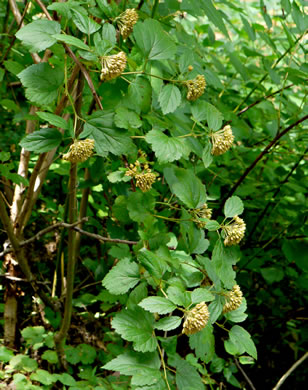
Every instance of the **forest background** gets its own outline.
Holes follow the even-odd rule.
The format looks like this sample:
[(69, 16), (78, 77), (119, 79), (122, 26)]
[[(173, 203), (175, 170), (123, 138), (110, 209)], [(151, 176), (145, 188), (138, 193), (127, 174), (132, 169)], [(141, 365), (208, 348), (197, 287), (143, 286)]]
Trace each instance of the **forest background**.
[(0, 4), (0, 214), (1, 260), (0, 287), (1, 305), (0, 387), (20, 390), (53, 389), (101, 389), (170, 390), (304, 388), (308, 332), (307, 322), (308, 254), (307, 225), (307, 72), (307, 2), (303, 0), (236, 1), (188, 0), (141, 1), (71, 0), (62, 2), (2, 0)]

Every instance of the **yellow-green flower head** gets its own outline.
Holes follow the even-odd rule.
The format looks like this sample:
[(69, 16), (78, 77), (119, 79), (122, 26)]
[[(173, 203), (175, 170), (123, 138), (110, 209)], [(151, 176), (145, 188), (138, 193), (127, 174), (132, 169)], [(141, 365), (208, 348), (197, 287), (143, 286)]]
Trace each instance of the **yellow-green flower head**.
[(231, 127), (232, 126), (228, 125), (223, 128), (223, 129), (216, 132), (211, 135), (212, 143), (213, 145), (211, 153), (216, 156), (220, 155), (224, 153), (231, 148), (232, 144), (233, 144), (234, 138)]
[(150, 190), (152, 188), (152, 184), (156, 181), (156, 176), (154, 173), (150, 172), (145, 172), (147, 173), (143, 173), (135, 175), (136, 183), (136, 187), (138, 187), (140, 188), (142, 192), (146, 192)]
[(132, 33), (134, 25), (135, 25), (138, 20), (138, 14), (135, 8), (131, 9), (127, 9), (120, 15), (118, 20), (117, 22), (119, 26), (121, 36), (125, 39)]
[(62, 158), (67, 161), (69, 161), (72, 163), (84, 162), (85, 161), (90, 157), (91, 157), (94, 151), (94, 140), (92, 139), (87, 139), (83, 140), (75, 140), (73, 144), (70, 147), (69, 151), (65, 154), (64, 154)]
[(212, 208), (211, 210), (205, 202), (200, 208), (196, 209), (192, 209), (190, 212), (194, 219), (194, 221), (199, 228), (204, 228), (206, 224), (206, 222), (200, 221), (199, 218), (202, 218), (211, 219), (212, 215)]
[(114, 55), (106, 56), (101, 57), (101, 63), (102, 67), (100, 77), (102, 81), (107, 81), (115, 78), (121, 75), (124, 70), (126, 66), (126, 61), (127, 61), (125, 53), (122, 51)]
[(191, 80), (189, 80), (185, 83), (188, 90), (186, 98), (190, 101), (194, 101), (199, 98), (203, 94), (205, 89), (206, 83), (205, 79), (203, 75), (197, 75), (195, 79)]
[(243, 299), (243, 295), (239, 285), (234, 285), (232, 289), (226, 296), (226, 302), (224, 306), (223, 307), (223, 313), (227, 313), (231, 311), (235, 310), (239, 308), (241, 304)]
[(183, 334), (190, 335), (194, 334), (202, 330), (206, 325), (209, 319), (209, 313), (208, 308), (205, 302), (202, 302), (198, 304), (191, 310), (186, 314), (182, 332)]
[(245, 234), (246, 226), (244, 220), (236, 216), (233, 218), (234, 222), (230, 224), (223, 227), (223, 230), (225, 234), (224, 245), (227, 246), (235, 245), (239, 243), (241, 241)]

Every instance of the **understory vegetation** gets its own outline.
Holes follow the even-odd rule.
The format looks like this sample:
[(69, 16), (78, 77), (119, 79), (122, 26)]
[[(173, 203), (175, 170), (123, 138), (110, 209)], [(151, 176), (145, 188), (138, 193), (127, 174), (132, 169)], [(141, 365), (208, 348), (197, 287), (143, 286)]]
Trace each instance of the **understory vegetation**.
[(308, 72), (306, 43), (308, 28), (307, 3), (303, 0), (236, 1), (232, 0), (119, 0), (72, 0), (55, 2), (46, 0), (8, 0), (0, 3), (0, 263), (0, 312), (0, 388), (22, 390), (117, 390), (130, 389), (135, 390), (302, 389), (305, 384), (308, 333), (306, 308), (308, 293), (307, 156), (307, 88)]

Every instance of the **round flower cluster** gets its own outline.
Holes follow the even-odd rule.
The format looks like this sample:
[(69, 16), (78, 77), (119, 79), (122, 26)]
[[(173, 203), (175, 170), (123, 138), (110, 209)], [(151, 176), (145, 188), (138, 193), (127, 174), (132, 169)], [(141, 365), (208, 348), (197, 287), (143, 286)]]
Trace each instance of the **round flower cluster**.
[(185, 321), (184, 321), (182, 333), (187, 335), (191, 335), (196, 333), (202, 330), (206, 325), (209, 319), (209, 313), (208, 308), (204, 301), (198, 304), (191, 310), (185, 315)]
[(108, 56), (105, 56), (101, 57), (101, 63), (102, 67), (100, 77), (101, 80), (104, 81), (110, 80), (115, 78), (121, 75), (125, 68), (127, 59), (126, 58), (126, 54), (122, 51), (117, 54)]
[(224, 245), (227, 246), (235, 245), (239, 243), (242, 239), (243, 238), (245, 233), (246, 227), (244, 220), (240, 218), (237, 216), (233, 217), (234, 222), (230, 224), (223, 227), (223, 230), (225, 234)]
[(186, 98), (190, 101), (194, 101), (200, 97), (204, 92), (205, 87), (206, 83), (205, 79), (203, 75), (197, 75), (195, 79), (186, 81), (185, 85), (188, 89), (187, 95)]
[(119, 17), (117, 21), (117, 22), (119, 26), (121, 36), (122, 34), (123, 39), (125, 39), (132, 33), (134, 25), (135, 25), (138, 19), (138, 14), (135, 9), (126, 9)]
[(208, 206), (205, 202), (200, 208), (189, 210), (190, 214), (193, 216), (194, 220), (194, 221), (199, 228), (204, 228), (206, 224), (206, 222), (200, 221), (199, 218), (202, 218), (211, 219), (212, 213), (212, 209), (208, 208)]
[(224, 306), (223, 307), (223, 313), (227, 313), (231, 311), (235, 310), (239, 308), (242, 302), (243, 296), (242, 292), (239, 285), (234, 285), (232, 289), (226, 296), (226, 302)]
[(216, 156), (220, 155), (224, 153), (228, 150), (229, 150), (233, 143), (234, 139), (233, 133), (230, 125), (226, 125), (223, 129), (211, 134), (212, 144), (213, 144), (212, 151), (211, 153)]
[(148, 164), (142, 164), (137, 160), (134, 164), (130, 164), (130, 169), (126, 170), (125, 176), (130, 176), (135, 178), (136, 182), (136, 187), (140, 188), (142, 192), (146, 192), (150, 190), (152, 188), (152, 184), (156, 181), (157, 175), (151, 171)]
[(87, 139), (83, 140), (75, 140), (73, 144), (70, 147), (69, 151), (61, 157), (65, 160), (69, 161), (72, 163), (84, 162), (85, 161), (90, 157), (92, 156), (94, 148), (94, 140), (92, 139)]

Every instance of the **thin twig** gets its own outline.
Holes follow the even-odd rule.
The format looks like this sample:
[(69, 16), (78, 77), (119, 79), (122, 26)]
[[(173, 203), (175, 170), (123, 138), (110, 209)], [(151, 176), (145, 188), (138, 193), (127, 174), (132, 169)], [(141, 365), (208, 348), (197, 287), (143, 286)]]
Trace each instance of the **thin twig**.
[(80, 233), (97, 240), (105, 242), (122, 243), (120, 244), (134, 245), (138, 244), (138, 241), (133, 241), (118, 239), (113, 239), (108, 237), (104, 237), (100, 235), (88, 232), (81, 229), (77, 227), (73, 227), (73, 230), (75, 230)]
[(235, 363), (238, 368), (239, 369), (246, 380), (247, 382), (250, 386), (252, 390), (256, 390), (256, 389), (252, 382), (244, 370), (241, 366), (237, 359), (235, 357)]
[(301, 358), (294, 363), (291, 367), (280, 379), (277, 383), (273, 390), (278, 390), (291, 373), (308, 357), (308, 352), (306, 352)]
[(298, 120), (294, 123), (289, 126), (283, 131), (275, 136), (274, 138), (265, 148), (245, 171), (228, 193), (226, 197), (227, 198), (231, 197), (244, 180), (252, 170), (257, 164), (272, 147), (276, 145), (280, 138), (281, 138), (290, 131), (290, 130), (298, 125), (308, 119), (308, 115), (305, 115), (305, 116)]

